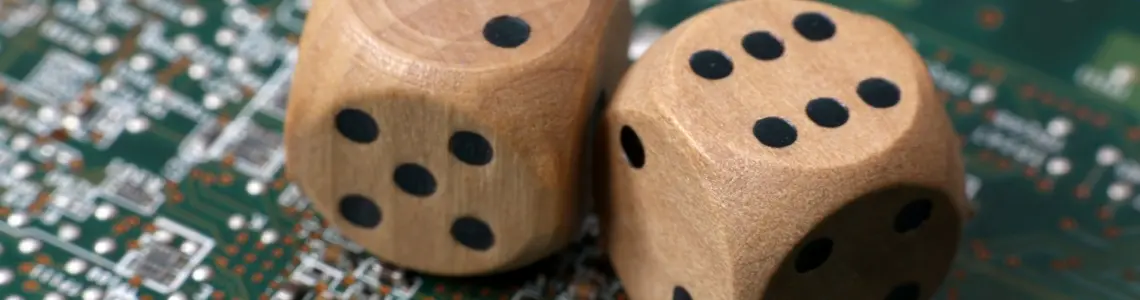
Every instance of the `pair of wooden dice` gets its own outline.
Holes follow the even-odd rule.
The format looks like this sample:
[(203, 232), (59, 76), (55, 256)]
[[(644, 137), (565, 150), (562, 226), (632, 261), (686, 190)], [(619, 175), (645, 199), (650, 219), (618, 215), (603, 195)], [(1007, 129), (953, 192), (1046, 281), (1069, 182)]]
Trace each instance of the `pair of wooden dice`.
[[(485, 1), (405, 0), (315, 1), (303, 35), (286, 124), (288, 174), (314, 202), (315, 207), (345, 235), (386, 261), (425, 273), (445, 275), (480, 275), (519, 268), (562, 249), (574, 238), (591, 203), (602, 216), (606, 248), (629, 295), (636, 299), (916, 299), (930, 297), (946, 274), (958, 242), (962, 221), (967, 215), (958, 142), (920, 57), (896, 29), (882, 20), (816, 2), (795, 0), (752, 0), (728, 2), (689, 19), (663, 37), (627, 70), (631, 14), (626, 0), (507, 0)], [(611, 93), (592, 144), (592, 106)], [(585, 157), (597, 152), (592, 172)]]

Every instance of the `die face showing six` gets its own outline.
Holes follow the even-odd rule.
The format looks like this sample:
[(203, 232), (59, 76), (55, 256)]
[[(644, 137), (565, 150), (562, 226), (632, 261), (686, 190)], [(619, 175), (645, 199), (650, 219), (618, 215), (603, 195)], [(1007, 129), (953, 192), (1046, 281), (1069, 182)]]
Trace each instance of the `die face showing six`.
[[(800, 1), (765, 1), (757, 4), (733, 4), (737, 10), (720, 9), (713, 15), (688, 22), (675, 30), (677, 42), (658, 51), (664, 64), (659, 71), (679, 90), (677, 95), (659, 100), (660, 105), (668, 107), (679, 125), (686, 131), (711, 133), (693, 136), (697, 143), (722, 147), (728, 151), (745, 153), (767, 163), (806, 168), (828, 168), (856, 163), (888, 150), (892, 143), (907, 134), (911, 124), (926, 121), (913, 119), (923, 115), (924, 104), (917, 101), (901, 101), (902, 96), (921, 97), (924, 64), (891, 25), (873, 17), (842, 12), (825, 4)], [(717, 130), (737, 127), (743, 123), (751, 134), (737, 135), (738, 130)], [(825, 152), (843, 152), (823, 160), (818, 153)], [(698, 108), (708, 115), (689, 112)], [(805, 151), (790, 151), (786, 149), (820, 149)]]
[(628, 72), (607, 113), (605, 129), (610, 178), (605, 217), (608, 250), (627, 291), (633, 299), (922, 299), (934, 293), (949, 267), (966, 210), (958, 141), (941, 104), (933, 96), (933, 87), (921, 59), (895, 28), (879, 19), (811, 1), (738, 1), (711, 8), (674, 28), (648, 50)]
[(298, 183), (320, 213), (345, 236), (388, 262), (425, 273), (461, 276), (507, 271), (540, 259), (565, 246), (580, 227), (579, 170), (586, 125), (601, 86), (615, 84), (599, 81), (602, 64), (626, 55), (620, 32), (606, 26), (628, 22), (630, 17), (623, 1), (495, 1), (474, 3), (447, 1), (353, 1), (314, 2), (302, 39), (286, 123), (286, 157), (289, 177)]

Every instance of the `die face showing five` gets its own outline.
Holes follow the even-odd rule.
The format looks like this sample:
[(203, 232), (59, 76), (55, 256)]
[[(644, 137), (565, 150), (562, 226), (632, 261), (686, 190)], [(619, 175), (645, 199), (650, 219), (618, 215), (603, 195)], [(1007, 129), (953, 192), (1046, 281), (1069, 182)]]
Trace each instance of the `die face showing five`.
[(653, 45), (628, 72), (607, 113), (605, 129), (610, 178), (605, 217), (608, 248), (624, 287), (633, 299), (817, 299), (885, 299), (917, 299), (931, 295), (948, 269), (966, 212), (957, 139), (941, 104), (933, 98), (932, 84), (921, 60), (898, 31), (882, 20), (811, 1), (739, 1), (716, 6), (682, 23)]
[(466, 2), (426, 1), (351, 1), (314, 3), (301, 43), (286, 124), (286, 159), (290, 178), (297, 182), (324, 218), (337, 227), (342, 234), (384, 260), (425, 273), (445, 275), (477, 275), (516, 269), (561, 249), (579, 228), (581, 214), (578, 173), (587, 120), (598, 94), (600, 65), (615, 54), (623, 57), (626, 52), (611, 41), (607, 25), (630, 18), (621, 1), (489, 1), (474, 5)]

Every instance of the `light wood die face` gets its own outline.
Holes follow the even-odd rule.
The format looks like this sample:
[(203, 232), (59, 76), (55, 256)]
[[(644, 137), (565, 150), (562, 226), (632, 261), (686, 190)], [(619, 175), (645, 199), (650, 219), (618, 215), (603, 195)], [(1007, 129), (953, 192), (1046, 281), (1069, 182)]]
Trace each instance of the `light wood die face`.
[(423, 273), (457, 276), (490, 274), (522, 267), (563, 248), (580, 228), (582, 213), (579, 179), (587, 123), (601, 88), (614, 86), (622, 72), (631, 15), (625, 0), (557, 1), (435, 1), (425, 0), (379, 1), (315, 1), (302, 38), (286, 122), (287, 175), (298, 183), (319, 212), (345, 236), (384, 260)]
[(948, 270), (967, 211), (958, 141), (919, 56), (895, 28), (883, 21), (815, 1), (734, 1), (710, 9), (680, 24), (651, 47), (630, 69), (610, 104), (603, 127), (608, 155), (608, 192), (604, 215), (605, 242), (622, 283), (632, 299), (891, 299), (926, 299), (933, 294)]

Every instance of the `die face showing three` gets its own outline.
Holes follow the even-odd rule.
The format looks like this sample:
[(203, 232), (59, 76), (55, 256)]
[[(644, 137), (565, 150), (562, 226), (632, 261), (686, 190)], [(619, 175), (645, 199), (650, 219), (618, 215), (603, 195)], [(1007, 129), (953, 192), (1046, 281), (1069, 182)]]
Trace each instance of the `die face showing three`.
[(960, 237), (961, 216), (952, 208), (953, 201), (948, 194), (938, 190), (914, 185), (899, 185), (884, 188), (855, 199), (819, 222), (788, 252), (779, 260), (761, 299), (909, 299), (929, 299), (943, 280), (956, 249), (956, 243)]
[(716, 6), (680, 24), (650, 48), (628, 72), (607, 113), (605, 127), (609, 178), (606, 212), (607, 246), (625, 288), (633, 299), (838, 299), (918, 299), (932, 295), (948, 269), (966, 212), (958, 142), (943, 108), (933, 96), (932, 84), (921, 60), (894, 26), (878, 19), (812, 1), (739, 1)]
[(626, 54), (606, 26), (630, 19), (622, 1), (495, 1), (485, 2), (423, 1), (351, 1), (314, 2), (302, 39), (286, 124), (286, 152), (289, 177), (297, 182), (319, 212), (345, 236), (386, 261), (421, 272), (445, 275), (473, 275), (507, 271), (540, 259), (565, 246), (579, 227), (578, 169), (587, 120), (600, 87), (601, 63)]

